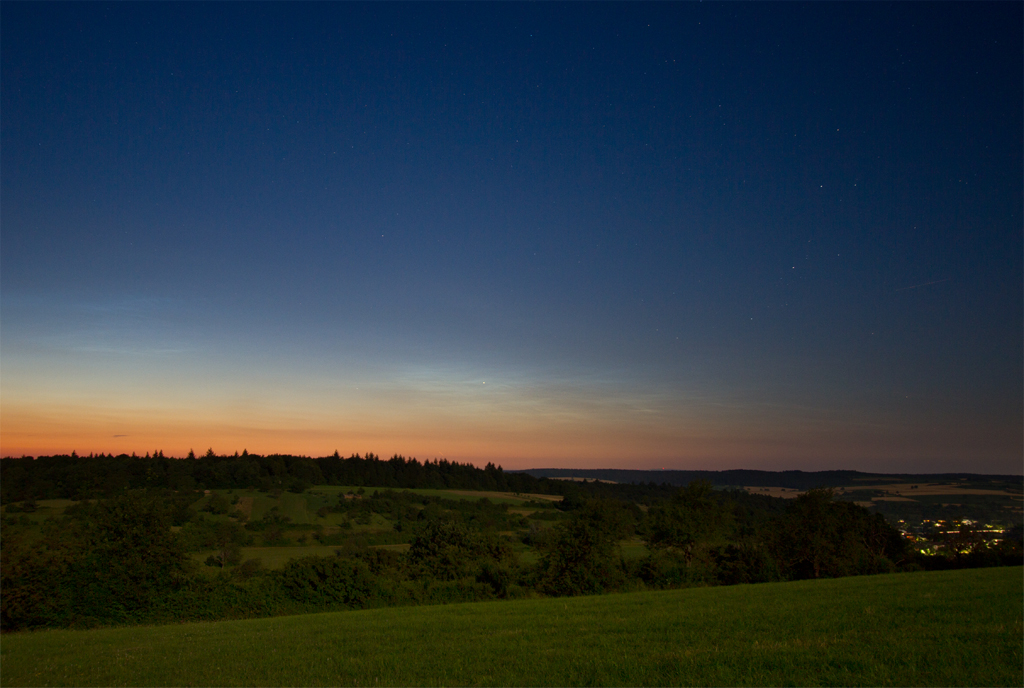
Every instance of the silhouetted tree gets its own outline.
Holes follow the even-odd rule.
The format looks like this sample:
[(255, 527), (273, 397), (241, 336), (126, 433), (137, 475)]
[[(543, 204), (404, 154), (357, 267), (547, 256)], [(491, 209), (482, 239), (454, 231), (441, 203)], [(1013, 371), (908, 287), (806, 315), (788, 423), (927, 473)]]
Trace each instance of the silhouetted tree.
[(716, 498), (710, 481), (701, 480), (692, 482), (684, 488), (679, 489), (668, 503), (650, 509), (648, 516), (648, 544), (652, 549), (666, 551), (679, 556), (690, 566), (696, 558), (705, 554), (710, 546), (723, 542), (731, 534), (734, 521), (730, 505)]
[(577, 509), (570, 520), (557, 524), (552, 535), (544, 541), (546, 545), (539, 564), (539, 586), (542, 591), (555, 595), (575, 595), (594, 594), (620, 586), (624, 577), (618, 540), (630, 527), (628, 513), (616, 502), (594, 500)]

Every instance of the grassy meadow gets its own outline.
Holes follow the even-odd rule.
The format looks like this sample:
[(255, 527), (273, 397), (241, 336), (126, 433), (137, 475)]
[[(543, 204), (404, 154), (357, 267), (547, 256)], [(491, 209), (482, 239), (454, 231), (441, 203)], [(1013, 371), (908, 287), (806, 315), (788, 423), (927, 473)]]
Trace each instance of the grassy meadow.
[(1016, 567), (854, 577), (838, 579), (581, 597), (380, 609), (238, 621), (72, 631), (58, 630), (4, 634), (0, 648), (3, 686), (283, 685), (939, 685), (1014, 686), (1024, 684), (1022, 649), (1022, 568)]

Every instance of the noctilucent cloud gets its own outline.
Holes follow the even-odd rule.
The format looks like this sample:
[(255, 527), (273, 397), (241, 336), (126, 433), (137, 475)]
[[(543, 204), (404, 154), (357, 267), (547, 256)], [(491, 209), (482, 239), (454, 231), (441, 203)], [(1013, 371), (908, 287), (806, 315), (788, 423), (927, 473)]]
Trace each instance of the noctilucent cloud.
[(4, 2), (2, 6), (0, 454), (204, 452), (366, 453), (530, 467), (853, 469), (893, 472), (1020, 472), (1024, 431), (1024, 299), (1022, 226), (1024, 74), (1021, 3), (913, 4), (73, 4)]

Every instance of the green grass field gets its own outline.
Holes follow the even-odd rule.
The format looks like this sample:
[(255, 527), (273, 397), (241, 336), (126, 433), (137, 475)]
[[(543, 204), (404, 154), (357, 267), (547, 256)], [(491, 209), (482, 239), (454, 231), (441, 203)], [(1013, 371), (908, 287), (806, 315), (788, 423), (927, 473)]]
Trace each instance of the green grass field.
[[(303, 546), (245, 547), (240, 548), (242, 560), (254, 558), (260, 559), (263, 567), (269, 569), (282, 569), (289, 560), (313, 555), (327, 557), (334, 556), (340, 546), (310, 544)], [(216, 553), (213, 549), (189, 554), (190, 558), (197, 563), (203, 563), (208, 556)], [(403, 552), (409, 550), (410, 544), (395, 544), (393, 545), (379, 545), (375, 548), (399, 552)], [(221, 570), (214, 567), (208, 570), (211, 576)]]
[(240, 621), (78, 631), (46, 631), (3, 635), (0, 651), (3, 686), (68, 685), (280, 685), (900, 685), (1022, 686), (1022, 569), (1017, 567), (879, 576), (587, 597), (371, 610)]
[[(318, 516), (316, 512), (321, 507), (335, 505), (340, 495), (362, 489), (365, 497), (388, 488), (320, 485), (313, 487), (301, 494), (282, 492), (277, 496), (252, 490), (229, 490), (225, 489), (211, 490), (210, 494), (198, 497), (192, 507), (201, 511), (213, 494), (220, 494), (230, 499), (235, 497), (252, 502), (248, 515), (251, 520), (259, 520), (274, 510), (282, 516), (287, 516), (294, 525), (339, 525), (345, 518), (340, 514), (329, 514), (325, 517)], [(492, 502), (518, 506), (532, 499), (547, 502), (557, 501), (560, 497), (537, 495), (517, 495), (505, 492), (490, 492), (426, 489), (413, 489), (400, 491), (453, 500), (476, 500), (486, 497)], [(71, 502), (67, 500), (49, 500), (40, 503), (40, 512), (38, 516), (33, 515), (33, 521), (39, 521), (49, 515), (58, 515)], [(207, 516), (212, 520), (228, 520), (227, 516)], [(530, 513), (535, 509), (530, 509), (525, 512)]]
[[(228, 515), (215, 515), (205, 512), (204, 508), (217, 493), (231, 500), (241, 500), (230, 508), (239, 508), (255, 522), (273, 513), (288, 517), (288, 526), (283, 533), (285, 541), (263, 546), (258, 535), (253, 545), (241, 548), (242, 559), (259, 558), (266, 569), (280, 569), (291, 559), (311, 555), (332, 556), (341, 544), (321, 545), (310, 535), (314, 526), (327, 536), (366, 537), (372, 546), (395, 551), (407, 551), (409, 543), (397, 544), (386, 541), (401, 538), (394, 533), (393, 521), (380, 514), (370, 514), (368, 523), (353, 522), (344, 513), (329, 513), (322, 517), (316, 513), (319, 508), (336, 504), (340, 495), (362, 489), (364, 498), (386, 488), (347, 486), (316, 486), (300, 494), (285, 492), (265, 493), (252, 490), (213, 490), (195, 500), (192, 507), (208, 521), (235, 521)], [(402, 490), (420, 495), (463, 501), (476, 500), (485, 496), (493, 502), (520, 505), (531, 499), (541, 499), (551, 503), (552, 497), (508, 493), (426, 489)], [(647, 551), (642, 543), (624, 543), (623, 552), (628, 559), (644, 557)], [(191, 551), (190, 558), (197, 563), (203, 564), (215, 550)], [(525, 548), (523, 563), (535, 563), (537, 556), (533, 549)], [(201, 569), (212, 576), (220, 569)], [(531, 507), (526, 513), (537, 510)], [(551, 526), (546, 521), (542, 526)]]
[(414, 493), (420, 495), (455, 500), (477, 500), (485, 497), (496, 503), (506, 503), (510, 505), (518, 505), (531, 500), (546, 502), (557, 502), (563, 498), (559, 495), (547, 495), (519, 494), (508, 492), (496, 492), (461, 490), (435, 489), (421, 489), (369, 487), (319, 485), (309, 488), (306, 493), (323, 495), (331, 497), (331, 503), (335, 502), (338, 495), (363, 489), (366, 495), (370, 495), (380, 491), (390, 490)]

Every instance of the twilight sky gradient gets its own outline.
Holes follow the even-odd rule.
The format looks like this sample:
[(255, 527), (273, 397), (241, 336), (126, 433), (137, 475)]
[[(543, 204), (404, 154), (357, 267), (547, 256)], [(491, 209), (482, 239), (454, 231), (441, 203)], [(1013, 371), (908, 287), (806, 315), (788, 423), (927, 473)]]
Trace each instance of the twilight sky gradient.
[(30, 4), (2, 3), (0, 171), (0, 454), (239, 451), (320, 454), (364, 452), (502, 464), (505, 468), (574, 467), (1021, 472), (1024, 429), (1024, 242), (1022, 236), (1024, 69), (1021, 3), (909, 4)]

